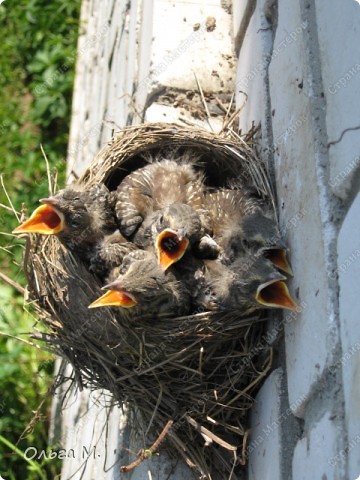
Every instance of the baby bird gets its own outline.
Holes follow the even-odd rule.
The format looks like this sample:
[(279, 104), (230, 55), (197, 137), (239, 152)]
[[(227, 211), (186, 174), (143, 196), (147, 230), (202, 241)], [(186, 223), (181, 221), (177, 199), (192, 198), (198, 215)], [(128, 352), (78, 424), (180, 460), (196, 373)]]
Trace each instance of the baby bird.
[(225, 264), (234, 261), (238, 255), (242, 255), (248, 247), (255, 248), (262, 252), (278, 268), (289, 274), (293, 274), (286, 257), (287, 248), (281, 237), (276, 220), (270, 208), (246, 189), (238, 190), (225, 189), (206, 194), (205, 204), (210, 215), (214, 241), (222, 247)]
[[(188, 156), (181, 158), (181, 163), (174, 160), (165, 159), (161, 160), (156, 159), (144, 167), (136, 170), (128, 175), (121, 183), (115, 193), (115, 210), (120, 226), (120, 230), (126, 238), (130, 238), (135, 233), (146, 218), (153, 213), (177, 202), (183, 203), (190, 206), (202, 216), (203, 212), (203, 203), (204, 193), (203, 174), (196, 171)], [(201, 220), (205, 224), (205, 219)]]
[[(117, 227), (115, 218), (110, 201), (109, 192), (105, 184), (100, 184), (87, 190), (80, 191), (69, 188), (59, 191), (52, 197), (40, 200), (43, 205), (37, 208), (28, 220), (15, 229), (13, 233), (37, 233), (47, 235), (56, 235), (65, 246), (88, 264), (92, 264), (93, 272), (103, 276), (106, 271), (119, 263), (125, 254), (131, 250), (131, 246), (120, 233), (114, 234)], [(102, 260), (106, 264), (100, 265)]]
[(137, 250), (125, 256), (122, 265), (114, 270), (109, 277), (110, 283), (102, 288), (109, 291), (93, 302), (88, 308), (111, 306), (122, 307), (122, 312), (128, 319), (133, 320), (140, 317), (150, 319), (188, 314), (190, 309), (190, 295), (185, 285), (179, 281), (175, 273), (171, 271), (165, 272), (159, 265), (156, 256), (148, 251)]
[(205, 261), (205, 274), (206, 288), (199, 299), (205, 308), (216, 310), (236, 310), (247, 313), (264, 308), (280, 308), (294, 310), (297, 306), (291, 297), (284, 281), (286, 277), (279, 272), (267, 258), (249, 251), (243, 256), (238, 258), (230, 265), (225, 265), (219, 261)]
[(189, 205), (180, 202), (176, 202), (158, 211), (151, 213), (143, 223), (134, 237), (134, 242), (143, 248), (149, 248), (154, 249), (160, 264), (165, 270), (182, 258), (186, 251), (190, 248), (197, 257), (202, 258), (217, 258), (220, 250), (214, 241), (209, 236), (205, 234), (206, 231), (199, 213)]
[(89, 270), (97, 275), (103, 280), (113, 271), (115, 267), (121, 265), (125, 256), (129, 253), (138, 250), (136, 245), (126, 240), (120, 232), (117, 230), (113, 233), (106, 236), (94, 246), (90, 259)]

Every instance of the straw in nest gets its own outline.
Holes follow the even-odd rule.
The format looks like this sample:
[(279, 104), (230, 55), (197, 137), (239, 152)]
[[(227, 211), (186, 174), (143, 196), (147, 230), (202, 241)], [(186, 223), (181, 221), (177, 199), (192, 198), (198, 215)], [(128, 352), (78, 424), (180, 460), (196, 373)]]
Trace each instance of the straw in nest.
[[(271, 366), (271, 350), (262, 339), (264, 314), (255, 314), (249, 319), (233, 313), (226, 314), (199, 312), (180, 318), (170, 318), (150, 324), (141, 318), (130, 328), (115, 309), (88, 310), (88, 305), (101, 294), (99, 281), (53, 237), (31, 236), (25, 263), (31, 301), (36, 300), (38, 313), (48, 330), (43, 337), (55, 352), (64, 357), (72, 364), (79, 382), (89, 388), (108, 389), (118, 403), (125, 402), (136, 411), (148, 434), (149, 444), (156, 439), (170, 420), (173, 424), (163, 444), (170, 452), (179, 454), (205, 478), (242, 478), (242, 452), (246, 437), (248, 412), (253, 402), (253, 396)], [(182, 127), (172, 124), (146, 124), (125, 129), (104, 148), (77, 182), (89, 188), (103, 181), (111, 190), (115, 188), (128, 173), (144, 165), (143, 154), (177, 150), (180, 154), (190, 149), (200, 157), (209, 186), (224, 186), (233, 178), (239, 178), (256, 187), (259, 194), (271, 204), (273, 199), (264, 166), (245, 142), (230, 132), (217, 135), (192, 127)]]

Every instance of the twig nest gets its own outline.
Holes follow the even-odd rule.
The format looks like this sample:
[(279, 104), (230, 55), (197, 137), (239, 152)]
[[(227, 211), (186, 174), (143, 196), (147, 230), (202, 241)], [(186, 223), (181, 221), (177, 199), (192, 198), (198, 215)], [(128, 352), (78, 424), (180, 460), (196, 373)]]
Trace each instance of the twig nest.
[[(75, 370), (77, 378), (88, 388), (107, 388), (118, 402), (127, 402), (142, 418), (143, 423), (156, 438), (170, 419), (174, 422), (164, 444), (181, 454), (204, 478), (226, 478), (233, 467), (234, 453), (238, 464), (242, 463), (243, 437), (247, 428), (246, 422), (248, 411), (253, 402), (252, 396), (271, 366), (271, 351), (262, 338), (264, 313), (257, 313), (248, 318), (231, 312), (226, 314), (198, 311), (183, 317), (158, 319), (155, 323), (141, 317), (129, 325), (116, 308), (88, 309), (88, 305), (102, 293), (100, 281), (54, 237), (33, 236), (30, 240), (25, 266), (29, 282), (30, 299), (36, 300), (39, 316), (47, 327), (46, 342), (58, 353), (70, 361)], [(205, 171), (207, 184), (216, 187), (227, 186), (230, 180), (239, 178), (257, 189), (258, 193), (271, 204), (273, 200), (264, 167), (249, 146), (230, 131), (217, 135), (192, 127), (183, 127), (171, 124), (146, 124), (125, 129), (100, 152), (77, 183), (90, 187), (102, 182), (111, 190), (115, 190), (123, 178), (129, 173), (145, 165), (144, 154), (192, 151), (200, 158), (200, 167)], [(232, 478), (242, 478), (240, 472)]]

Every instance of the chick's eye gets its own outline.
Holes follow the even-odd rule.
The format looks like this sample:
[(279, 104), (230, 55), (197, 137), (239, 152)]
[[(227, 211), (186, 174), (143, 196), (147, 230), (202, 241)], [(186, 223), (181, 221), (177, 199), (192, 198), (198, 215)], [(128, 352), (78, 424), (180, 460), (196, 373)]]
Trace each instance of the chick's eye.
[(72, 203), (72, 205), (75, 211), (84, 211), (84, 207), (81, 201), (79, 200), (74, 200)]
[(124, 272), (128, 270), (131, 264), (131, 261), (129, 260), (125, 261), (124, 261), (121, 266), (122, 270), (123, 272), (124, 270)]
[(75, 228), (79, 227), (81, 224), (79, 220), (77, 219), (73, 219), (70, 221), (70, 225)]
[(158, 222), (159, 226), (163, 226), (165, 222), (164, 217), (163, 215), (160, 215), (158, 219)]

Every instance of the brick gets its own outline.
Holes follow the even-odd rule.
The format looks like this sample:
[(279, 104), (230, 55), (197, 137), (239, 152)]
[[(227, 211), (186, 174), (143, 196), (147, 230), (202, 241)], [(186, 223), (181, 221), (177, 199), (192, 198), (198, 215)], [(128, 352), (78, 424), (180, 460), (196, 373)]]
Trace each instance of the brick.
[[(279, 1), (278, 22), (269, 71), (273, 135), (275, 151), (274, 155), (278, 201), (280, 212), (280, 223), (291, 250), (290, 255), (295, 277), (289, 282), (291, 292), (296, 292), (296, 298), (300, 306), (298, 315), (285, 314), (286, 327), (285, 332), (288, 388), (290, 405), (295, 405), (294, 413), (302, 418), (307, 400), (323, 373), (327, 363), (330, 345), (336, 342), (337, 326), (333, 314), (328, 312), (329, 286), (329, 279), (326, 273), (326, 266), (317, 178), (316, 159), (316, 146), (311, 123), (311, 100), (307, 80), (305, 43), (303, 38), (305, 25), (302, 21), (298, 4)], [(303, 400), (299, 405), (299, 399)]]
[(233, 36), (235, 40), (235, 48), (237, 52), (239, 52), (250, 18), (254, 10), (255, 4), (252, 0), (233, 0), (232, 10), (233, 10), (232, 16), (233, 18)]
[[(108, 125), (106, 121), (102, 131), (101, 142), (106, 143), (112, 135), (114, 124), (117, 131), (128, 122), (129, 113), (134, 107), (131, 100), (133, 93), (134, 83), (136, 83), (136, 75), (139, 52), (137, 33), (138, 8), (134, 2), (129, 9), (126, 3), (121, 5), (120, 2), (114, 0), (114, 11), (112, 17), (115, 24), (111, 31), (112, 35), (116, 35), (114, 41), (111, 45), (113, 57), (110, 70), (108, 69), (109, 57), (111, 54), (107, 56), (105, 61), (106, 67), (103, 73), (102, 83), (107, 88), (102, 88), (106, 97), (106, 117), (115, 123)], [(117, 20), (122, 18), (122, 23)]]
[(338, 270), (340, 290), (339, 302), (341, 329), (342, 355), (334, 366), (334, 370), (341, 369), (343, 378), (345, 402), (345, 418), (349, 448), (349, 478), (357, 478), (360, 472), (360, 458), (359, 454), (360, 444), (360, 416), (359, 412), (360, 398), (360, 338), (359, 321), (360, 301), (358, 289), (360, 282), (360, 229), (359, 225), (360, 211), (360, 195), (359, 193), (346, 216), (341, 228), (338, 241)]
[[(360, 127), (357, 102), (353, 100), (360, 97), (360, 61), (358, 53), (358, 46), (360, 42), (360, 4), (354, 0), (340, 3), (335, 0), (324, 2), (320, 0), (315, 0), (316, 10), (316, 19), (318, 27), (318, 35), (324, 92), (326, 99), (326, 123), (328, 138), (330, 142), (339, 140), (341, 135), (347, 128)], [(339, 143), (330, 146), (329, 151), (331, 172), (330, 173), (330, 183), (335, 194), (344, 199), (349, 192), (354, 176), (360, 167), (360, 140), (359, 131), (347, 131)]]
[[(62, 440), (62, 446), (69, 457), (62, 465), (62, 478), (70, 478), (79, 479), (82, 473), (86, 472), (87, 478), (97, 478), (101, 480), (117, 478), (115, 475), (118, 469), (113, 466), (117, 459), (116, 448), (117, 442), (112, 443), (111, 440), (115, 439), (119, 432), (119, 423), (121, 416), (121, 411), (118, 407), (110, 410), (98, 407), (99, 398), (104, 394), (98, 392), (91, 394), (85, 390), (76, 397), (68, 398), (68, 406), (62, 414), (63, 433)], [(109, 416), (109, 423), (108, 432), (104, 428), (104, 424)], [(109, 470), (107, 474), (104, 470)]]
[(233, 0), (232, 11), (233, 9), (233, 36), (236, 37), (239, 33), (240, 28), (247, 9), (251, 0)]
[[(106, 0), (103, 4), (103, 11), (92, 14), (93, 5), (89, 0), (82, 2), (82, 26), (78, 44), (72, 110), (72, 118), (67, 158), (67, 171), (70, 178), (73, 170), (77, 176), (82, 174), (89, 162), (95, 157), (101, 146), (111, 138), (112, 128), (104, 124), (104, 115), (108, 121), (114, 121), (119, 128), (126, 124), (126, 120), (129, 112), (129, 97), (132, 93), (132, 83), (130, 88), (127, 74), (133, 72), (135, 65), (131, 64), (119, 71), (118, 62), (114, 61), (110, 73), (108, 67), (110, 55), (113, 51), (113, 58), (119, 58), (125, 47), (132, 52), (134, 48), (133, 28), (130, 32), (126, 30), (126, 5), (115, 2), (114, 16), (109, 26), (109, 16), (104, 13), (111, 11), (115, 0)], [(123, 28), (125, 32), (123, 35), (118, 34)], [(136, 17), (136, 10), (131, 14)], [(119, 83), (122, 88), (119, 92)]]
[(210, 123), (213, 132), (220, 132), (223, 126), (223, 117), (221, 116), (204, 120), (193, 117), (190, 112), (183, 108), (164, 105), (155, 102), (146, 109), (144, 120), (146, 122), (170, 122), (179, 123), (179, 121), (183, 121), (186, 123), (198, 126), (204, 129), (208, 128)]
[[(258, 395), (252, 411), (251, 418), (252, 431), (248, 442), (247, 451), (249, 454), (249, 480), (269, 480), (281, 478), (281, 447), (281, 427), (280, 410), (281, 406), (280, 397), (282, 370), (277, 369), (267, 378)], [(271, 469), (268, 468), (271, 463)]]
[[(68, 406), (62, 414), (62, 423), (63, 427), (62, 446), (69, 456), (62, 464), (62, 478), (67, 479), (71, 477), (75, 480), (86, 479), (117, 480), (121, 478), (119, 467), (130, 463), (134, 460), (134, 456), (129, 452), (137, 452), (144, 447), (142, 439), (135, 435), (135, 431), (131, 427), (133, 419), (125, 413), (119, 407), (107, 408), (100, 406), (104, 399), (104, 392), (90, 392), (85, 390), (76, 395), (72, 392), (73, 396), (68, 397)], [(171, 473), (173, 480), (195, 480), (193, 473), (184, 463), (172, 459), (162, 450), (159, 455), (155, 455), (139, 466), (129, 475), (129, 479), (138, 480), (150, 477), (149, 471), (153, 478), (166, 479)], [(107, 428), (103, 427), (107, 421)]]
[[(140, 61), (149, 65), (149, 69), (143, 68), (143, 76), (140, 80), (140, 85), (151, 94), (164, 87), (178, 88), (184, 90), (193, 89), (198, 90), (194, 72), (197, 77), (201, 86), (204, 91), (232, 91), (235, 80), (235, 64), (233, 56), (231, 30), (231, 16), (221, 5), (221, 1), (213, 2), (204, 8), (204, 3), (199, 0), (186, 0), (182, 2), (162, 1), (158, 0), (153, 3), (152, 15), (146, 19), (148, 36), (142, 40), (147, 44), (151, 43), (151, 49), (146, 52), (150, 59), (145, 57)], [(207, 30), (206, 22), (209, 17), (213, 17), (215, 21), (214, 29)], [(194, 27), (198, 24), (199, 28)]]
[(250, 19), (241, 47), (237, 64), (236, 81), (236, 88), (235, 88), (237, 103), (237, 107), (243, 106), (240, 116), (240, 128), (245, 132), (249, 130), (253, 123), (265, 125), (267, 110), (266, 106), (267, 100), (267, 93), (266, 72), (268, 64), (268, 60), (271, 49), (271, 34), (269, 30), (266, 30), (269, 26), (264, 13), (264, 8), (265, 1), (261, 0), (257, 5), (255, 10)]
[(307, 433), (297, 444), (295, 448), (292, 469), (293, 473), (292, 480), (307, 480), (311, 479), (322, 480), (345, 480), (345, 475), (342, 461), (336, 461), (336, 456), (338, 453), (338, 438), (339, 432), (337, 428), (331, 420), (331, 415), (328, 411), (315, 425), (311, 425)]

